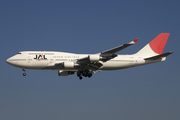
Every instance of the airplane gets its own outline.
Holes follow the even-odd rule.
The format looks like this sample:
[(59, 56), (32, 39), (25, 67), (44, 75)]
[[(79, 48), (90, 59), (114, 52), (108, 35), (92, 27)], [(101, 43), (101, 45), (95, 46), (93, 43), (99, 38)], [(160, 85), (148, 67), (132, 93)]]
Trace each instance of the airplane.
[(59, 76), (67, 76), (76, 73), (80, 80), (84, 77), (91, 77), (94, 72), (105, 70), (116, 70), (128, 68), (138, 66), (154, 63), (158, 62), (165, 61), (167, 56), (173, 53), (173, 52), (162, 53), (166, 43), (170, 34), (171, 33), (161, 33), (156, 37), (149, 43), (137, 52), (137, 53), (129, 55), (120, 55), (114, 54), (136, 43), (139, 39), (136, 39), (130, 42), (114, 48), (99, 53), (93, 54), (79, 54), (63, 52), (47, 51), (24, 51), (20, 52), (13, 56), (7, 59), (6, 62), (11, 65), (17, 67), (22, 68), (23, 72), (23, 76), (26, 76), (25, 69), (51, 70), (57, 70)]

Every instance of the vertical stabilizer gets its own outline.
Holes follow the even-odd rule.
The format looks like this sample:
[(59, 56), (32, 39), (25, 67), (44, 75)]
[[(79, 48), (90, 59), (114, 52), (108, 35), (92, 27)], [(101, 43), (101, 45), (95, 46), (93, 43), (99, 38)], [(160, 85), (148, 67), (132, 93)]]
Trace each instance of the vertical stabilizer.
[(157, 55), (162, 54), (164, 48), (170, 34), (171, 33), (161, 33), (149, 43), (139, 51), (136, 53), (136, 55), (141, 56), (147, 56), (145, 57), (153, 56)]

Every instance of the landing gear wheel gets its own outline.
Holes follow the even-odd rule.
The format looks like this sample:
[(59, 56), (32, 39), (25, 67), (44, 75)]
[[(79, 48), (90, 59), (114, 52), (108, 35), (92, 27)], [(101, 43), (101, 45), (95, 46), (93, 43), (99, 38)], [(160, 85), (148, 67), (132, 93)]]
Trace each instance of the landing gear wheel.
[(80, 80), (82, 80), (82, 77), (79, 77)]
[(26, 76), (25, 69), (21, 69), (23, 70), (23, 76)]
[(89, 73), (88, 75), (89, 79), (92, 75), (92, 73)]
[(26, 73), (23, 73), (23, 76), (26, 76)]

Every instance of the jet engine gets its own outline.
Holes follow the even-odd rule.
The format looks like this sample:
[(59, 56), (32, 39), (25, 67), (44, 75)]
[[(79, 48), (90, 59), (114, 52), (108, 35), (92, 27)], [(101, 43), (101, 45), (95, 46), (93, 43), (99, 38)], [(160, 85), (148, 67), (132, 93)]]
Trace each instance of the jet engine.
[(74, 72), (72, 71), (58, 71), (58, 75), (61, 76), (66, 76), (74, 74)]
[(99, 61), (100, 60), (100, 56), (98, 55), (90, 55), (88, 56), (90, 61), (93, 62)]
[(74, 67), (74, 62), (64, 62), (63, 64), (65, 69), (73, 69)]

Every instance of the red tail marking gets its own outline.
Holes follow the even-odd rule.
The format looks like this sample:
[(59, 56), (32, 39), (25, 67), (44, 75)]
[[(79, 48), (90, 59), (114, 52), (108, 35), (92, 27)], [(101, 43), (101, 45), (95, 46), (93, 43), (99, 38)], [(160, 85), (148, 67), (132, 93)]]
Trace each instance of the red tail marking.
[(171, 33), (160, 33), (157, 37), (152, 40), (149, 44), (151, 48), (154, 52), (158, 54), (162, 54), (164, 48), (168, 38), (170, 34)]

